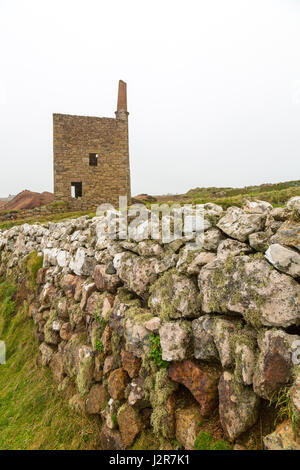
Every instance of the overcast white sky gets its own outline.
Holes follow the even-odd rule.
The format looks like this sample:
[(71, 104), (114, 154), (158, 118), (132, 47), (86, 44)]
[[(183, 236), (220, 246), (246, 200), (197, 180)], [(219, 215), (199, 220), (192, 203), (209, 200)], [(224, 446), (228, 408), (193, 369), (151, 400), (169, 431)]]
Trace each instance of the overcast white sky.
[(52, 190), (52, 112), (113, 117), (116, 109), (118, 79), (128, 82), (128, 108), (130, 112), (130, 151), (133, 195), (143, 192), (151, 194), (180, 193), (197, 186), (240, 186), (300, 178), (300, 1), (293, 0), (87, 0), (0, 0), (0, 197), (26, 189), (37, 191)]

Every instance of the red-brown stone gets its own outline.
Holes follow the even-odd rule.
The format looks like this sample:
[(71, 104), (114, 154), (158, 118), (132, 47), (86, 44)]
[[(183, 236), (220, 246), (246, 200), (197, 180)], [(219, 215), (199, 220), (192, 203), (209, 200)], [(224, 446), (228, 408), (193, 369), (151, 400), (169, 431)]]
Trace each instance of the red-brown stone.
[(132, 378), (137, 377), (141, 366), (141, 359), (136, 357), (130, 352), (123, 350), (121, 352), (121, 357), (122, 365), (124, 369), (128, 374), (130, 378)]
[(218, 381), (221, 373), (211, 370), (202, 368), (196, 361), (186, 360), (181, 362), (173, 362), (169, 367), (168, 376), (174, 381), (182, 384), (189, 389), (201, 407), (199, 409), (202, 416), (209, 416), (217, 405), (218, 397)]
[(116, 400), (123, 400), (125, 397), (125, 390), (128, 384), (129, 380), (128, 373), (121, 368), (120, 368), (111, 372), (109, 376), (108, 383), (108, 390), (111, 397)]

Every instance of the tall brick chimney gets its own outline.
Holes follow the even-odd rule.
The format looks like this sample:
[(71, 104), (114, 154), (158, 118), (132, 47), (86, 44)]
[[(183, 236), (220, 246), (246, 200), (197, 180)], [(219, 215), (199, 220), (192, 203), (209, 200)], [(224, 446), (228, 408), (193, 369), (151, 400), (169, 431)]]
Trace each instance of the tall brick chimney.
[(129, 113), (127, 111), (127, 86), (125, 82), (121, 80), (119, 80), (118, 99), (116, 115), (116, 118), (122, 120), (127, 119)]

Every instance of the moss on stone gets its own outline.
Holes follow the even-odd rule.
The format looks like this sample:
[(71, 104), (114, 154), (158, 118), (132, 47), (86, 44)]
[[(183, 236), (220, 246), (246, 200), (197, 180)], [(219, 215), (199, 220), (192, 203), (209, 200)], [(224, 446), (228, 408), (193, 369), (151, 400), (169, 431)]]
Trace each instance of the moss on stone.
[(129, 319), (133, 321), (136, 324), (142, 324), (147, 321), (153, 318), (153, 317), (152, 313), (148, 310), (146, 310), (138, 306), (133, 306), (126, 310), (126, 311), (124, 316), (125, 320)]
[[(211, 311), (222, 313), (228, 313), (227, 303), (224, 299), (230, 298), (232, 304), (243, 304), (243, 315), (247, 323), (250, 323), (255, 329), (260, 328), (262, 324), (261, 319), (262, 315), (260, 307), (264, 305), (266, 301), (266, 297), (258, 292), (258, 290), (268, 286), (269, 281), (268, 277), (262, 280), (254, 273), (250, 276), (245, 273), (245, 261), (250, 257), (237, 257), (229, 256), (226, 260), (220, 267), (215, 269), (212, 275), (212, 284), (211, 289), (213, 293), (208, 303)], [(245, 305), (245, 296), (239, 290), (240, 286), (231, 280), (235, 274), (239, 274), (239, 279), (244, 280), (247, 287), (247, 305)]]
[(96, 324), (95, 323), (92, 327), (91, 332), (91, 344), (94, 352), (95, 351), (99, 351), (98, 346), (99, 343), (97, 342), (101, 341), (101, 338), (103, 333), (103, 329), (100, 325)]
[(165, 438), (170, 438), (170, 429), (168, 421), (169, 415), (166, 406), (167, 398), (177, 389), (178, 385), (170, 380), (166, 369), (161, 369), (153, 376), (147, 377), (144, 383), (144, 389), (153, 409), (151, 417), (151, 423), (155, 435), (164, 437)]
[(81, 396), (82, 395), (86, 395), (88, 392), (92, 382), (94, 366), (94, 358), (91, 356), (82, 359), (79, 364), (77, 377), (76, 378), (76, 382), (78, 390)]
[(38, 271), (43, 265), (43, 256), (39, 256), (37, 251), (34, 251), (24, 258), (22, 262), (22, 267), (25, 273), (27, 279), (27, 283), (28, 287), (34, 289), (35, 291), (37, 290), (37, 286), (36, 281)]
[(115, 354), (119, 354), (121, 349), (122, 339), (115, 331), (112, 331), (111, 338), (111, 344), (112, 352), (115, 356)]
[(52, 326), (53, 326), (53, 322), (56, 320), (58, 320), (58, 315), (56, 311), (57, 310), (51, 310), (49, 314), (49, 317), (47, 321), (44, 326), (44, 338), (46, 343), (48, 343), (52, 344), (53, 342), (52, 338), (54, 333)]
[(69, 308), (69, 320), (73, 329), (75, 328), (76, 324), (78, 324), (81, 319), (83, 319), (83, 314), (79, 304), (72, 304)]
[(184, 299), (186, 301), (189, 311), (194, 310), (196, 315), (198, 309), (200, 311), (200, 303), (198, 299), (196, 291), (191, 296), (191, 291), (188, 286), (179, 290), (174, 289), (174, 282), (186, 281), (188, 278), (184, 275), (180, 273), (174, 268), (173, 268), (162, 275), (150, 288), (150, 296), (148, 305), (162, 320), (167, 322), (171, 319), (179, 318), (183, 316), (178, 308)]
[(158, 450), (160, 447), (160, 442), (158, 438), (154, 435), (154, 433), (149, 430), (145, 430), (141, 432), (141, 433), (138, 437), (135, 442), (129, 450)]

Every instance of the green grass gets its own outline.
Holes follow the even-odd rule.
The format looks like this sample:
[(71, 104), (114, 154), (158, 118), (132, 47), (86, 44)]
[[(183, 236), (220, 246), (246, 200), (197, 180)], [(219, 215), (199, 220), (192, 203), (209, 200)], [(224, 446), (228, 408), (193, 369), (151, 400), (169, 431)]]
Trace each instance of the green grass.
[[(192, 189), (184, 194), (178, 195), (158, 196), (158, 203), (162, 203), (171, 204), (175, 203), (182, 204), (192, 203), (197, 204), (204, 204), (208, 202), (213, 202), (221, 206), (225, 209), (231, 206), (235, 206), (242, 207), (244, 199), (258, 199), (270, 202), (275, 207), (279, 207), (284, 206), (287, 201), (292, 197), (296, 196), (300, 196), (300, 180), (271, 184), (263, 184), (259, 186), (250, 186), (242, 188), (219, 188), (215, 187), (201, 188), (200, 187)], [(148, 208), (151, 204), (145, 201)]]
[(53, 381), (50, 369), (37, 366), (38, 348), (38, 343), (34, 336), (35, 328), (32, 321), (26, 314), (26, 308), (22, 307), (17, 308), (13, 299), (16, 291), (16, 286), (8, 281), (0, 283), (0, 339), (5, 341), (7, 350), (7, 363), (0, 366), (0, 450), (18, 449), (91, 449), (98, 448), (99, 430), (97, 423), (97, 418), (89, 418), (84, 415), (76, 415), (67, 404), (72, 391), (58, 392), (57, 386)]
[(246, 193), (243, 192), (240, 194), (232, 196), (228, 196), (221, 198), (197, 198), (193, 201), (198, 204), (203, 204), (207, 202), (213, 202), (221, 206), (225, 209), (231, 206), (235, 206), (242, 207), (244, 199), (251, 199), (249, 200), (257, 199), (269, 202), (275, 207), (279, 207), (284, 206), (287, 201), (291, 198), (295, 196), (300, 196), (300, 187), (294, 187), (292, 188), (269, 191), (263, 191), (259, 192), (255, 191), (250, 191)]
[(274, 392), (269, 401), (269, 405), (275, 407), (276, 412), (276, 416), (274, 424), (275, 426), (285, 420), (290, 420), (291, 424), (296, 437), (299, 433), (299, 414), (295, 408), (292, 401), (291, 392), (291, 388), (288, 386), (283, 386), (281, 389)]
[(159, 335), (151, 334), (149, 337), (150, 346), (149, 355), (149, 359), (154, 362), (160, 368), (165, 368), (169, 366), (169, 362), (166, 361), (162, 359), (162, 350), (160, 341), (160, 337)]
[(227, 441), (221, 440), (213, 440), (213, 436), (208, 432), (202, 431), (197, 435), (197, 437), (194, 444), (195, 450), (231, 450), (231, 446), (230, 445)]
[(37, 255), (39, 254), (35, 251), (31, 253), (23, 260), (23, 267), (25, 270), (27, 281), (29, 288), (34, 289), (36, 288), (36, 279), (38, 270), (43, 267), (43, 257)]
[(69, 212), (52, 214), (47, 216), (43, 216), (27, 219), (10, 220), (10, 221), (0, 223), (0, 229), (6, 230), (14, 226), (22, 225), (26, 223), (31, 225), (38, 222), (42, 223), (49, 222), (60, 222), (69, 219), (75, 219), (85, 215), (87, 215), (91, 218), (97, 214), (94, 212), (82, 211), (84, 212)]

